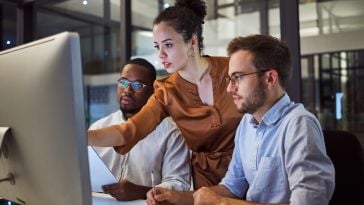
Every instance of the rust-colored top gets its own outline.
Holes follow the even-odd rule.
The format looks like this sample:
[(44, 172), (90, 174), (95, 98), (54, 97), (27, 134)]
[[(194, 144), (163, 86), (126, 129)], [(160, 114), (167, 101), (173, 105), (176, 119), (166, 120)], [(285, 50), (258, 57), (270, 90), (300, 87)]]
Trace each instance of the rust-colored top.
[(149, 133), (160, 123), (164, 117), (171, 116), (181, 131), (189, 147), (192, 151), (192, 155), (191, 162), (193, 170), (193, 177), (195, 189), (205, 186), (209, 186), (218, 184), (226, 172), (229, 164), (234, 146), (234, 139), (235, 131), (242, 117), (233, 102), (231, 95), (226, 92), (227, 84), (224, 79), (227, 75), (228, 69), (228, 57), (208, 57), (210, 69), (210, 75), (212, 79), (214, 104), (213, 106), (204, 104), (200, 99), (196, 85), (185, 80), (176, 72), (165, 78), (155, 81), (154, 85), (155, 89), (155, 93), (150, 97), (146, 105), (135, 115), (126, 122), (115, 126), (125, 137), (126, 145), (114, 147), (120, 153), (125, 153), (141, 139), (145, 137)]

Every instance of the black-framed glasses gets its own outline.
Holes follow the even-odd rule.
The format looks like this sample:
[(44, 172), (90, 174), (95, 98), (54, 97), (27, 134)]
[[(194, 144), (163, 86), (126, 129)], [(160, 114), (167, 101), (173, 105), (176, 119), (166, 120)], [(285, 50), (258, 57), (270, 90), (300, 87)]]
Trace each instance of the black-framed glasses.
[(231, 83), (232, 86), (238, 86), (239, 81), (245, 76), (246, 76), (259, 73), (263, 73), (270, 70), (271, 69), (267, 69), (265, 70), (258, 71), (247, 73), (237, 72), (235, 73), (231, 76), (227, 76), (225, 79), (227, 83)]
[(118, 81), (118, 86), (122, 88), (127, 88), (129, 85), (133, 90), (134, 91), (139, 92), (143, 90), (144, 87), (149, 86), (139, 81), (130, 81), (124, 78), (120, 78)]

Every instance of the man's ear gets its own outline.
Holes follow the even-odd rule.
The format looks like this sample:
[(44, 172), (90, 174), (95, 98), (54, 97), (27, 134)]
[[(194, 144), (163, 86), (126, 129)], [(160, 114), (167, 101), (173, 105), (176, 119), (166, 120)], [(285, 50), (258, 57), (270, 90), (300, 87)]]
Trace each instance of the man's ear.
[(278, 83), (279, 85), (279, 77), (278, 73), (275, 69), (271, 69), (267, 71), (266, 71), (265, 75), (267, 76), (266, 78), (266, 82), (269, 87), (276, 86)]

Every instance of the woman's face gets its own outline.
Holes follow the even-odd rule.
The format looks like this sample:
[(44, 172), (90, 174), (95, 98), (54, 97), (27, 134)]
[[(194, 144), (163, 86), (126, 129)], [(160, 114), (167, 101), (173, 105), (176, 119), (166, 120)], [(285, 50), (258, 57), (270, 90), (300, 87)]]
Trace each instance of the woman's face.
[(167, 72), (172, 73), (184, 68), (187, 63), (189, 58), (188, 51), (191, 47), (191, 43), (185, 43), (181, 34), (177, 33), (172, 27), (163, 22), (153, 26), (153, 31), (154, 47), (156, 48), (158, 56), (162, 65)]

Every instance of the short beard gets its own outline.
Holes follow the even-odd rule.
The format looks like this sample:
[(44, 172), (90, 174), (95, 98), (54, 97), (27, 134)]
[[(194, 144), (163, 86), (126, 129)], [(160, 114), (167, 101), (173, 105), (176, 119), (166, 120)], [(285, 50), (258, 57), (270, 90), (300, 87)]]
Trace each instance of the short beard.
[(239, 112), (243, 113), (247, 113), (252, 114), (256, 112), (264, 103), (266, 99), (266, 94), (264, 90), (263, 82), (261, 80), (258, 85), (251, 93), (246, 99), (246, 102), (243, 102), (238, 110)]
[(120, 109), (123, 114), (125, 118), (129, 118), (126, 116), (133, 116), (137, 111), (137, 109), (133, 108), (128, 109), (122, 108), (120, 105)]

